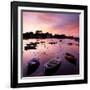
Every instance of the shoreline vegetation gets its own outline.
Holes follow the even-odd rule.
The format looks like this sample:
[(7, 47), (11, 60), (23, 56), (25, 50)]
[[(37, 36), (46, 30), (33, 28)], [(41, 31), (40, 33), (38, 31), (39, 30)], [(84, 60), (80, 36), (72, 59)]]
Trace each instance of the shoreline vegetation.
[(44, 33), (43, 34), (42, 30), (37, 30), (35, 33), (31, 32), (29, 32), (23, 33), (23, 38), (24, 40), (31, 39), (46, 39), (50, 38), (63, 39), (76, 39), (74, 40), (79, 41), (79, 37), (69, 36), (64, 35), (66, 34), (56, 34), (52, 35), (54, 34), (48, 32)]

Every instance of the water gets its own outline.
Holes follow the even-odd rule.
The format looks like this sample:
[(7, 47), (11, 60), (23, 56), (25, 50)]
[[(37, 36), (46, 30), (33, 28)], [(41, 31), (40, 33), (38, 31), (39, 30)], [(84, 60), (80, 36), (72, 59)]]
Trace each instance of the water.
[[(45, 76), (44, 71), (44, 67), (45, 63), (46, 63), (53, 58), (58, 57), (59, 57), (62, 62), (61, 66), (59, 68), (56, 73), (53, 74), (56, 75), (68, 75), (75, 74), (79, 74), (79, 42), (74, 40), (75, 39), (29, 39), (27, 40), (23, 40), (23, 53), (22, 68), (22, 75), (23, 77), (26, 76), (28, 62), (34, 58), (39, 58), (40, 64), (39, 68), (33, 73), (30, 76), (29, 74), (30, 78), (32, 76)], [(67, 53), (67, 52), (72, 54), (73, 55), (74, 55), (77, 60), (76, 61), (76, 65), (75, 65), (71, 63), (65, 59), (65, 53)], [(39, 42), (36, 47), (36, 49), (34, 49), (24, 50), (25, 45), (30, 43), (31, 42)], [(56, 42), (53, 44), (51, 44), (51, 42)]]

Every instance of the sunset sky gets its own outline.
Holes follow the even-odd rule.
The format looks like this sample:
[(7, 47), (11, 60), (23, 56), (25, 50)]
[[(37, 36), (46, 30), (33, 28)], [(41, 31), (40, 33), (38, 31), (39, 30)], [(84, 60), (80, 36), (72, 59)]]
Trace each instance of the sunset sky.
[(64, 34), (68, 36), (74, 36), (78, 37), (79, 35), (79, 14), (77, 13), (61, 13), (63, 12), (58, 13), (54, 13), (38, 12), (29, 12), (23, 11), (22, 15), (23, 17), (23, 33), (28, 32), (34, 32), (34, 34), (36, 30), (42, 30), (42, 32), (46, 33), (44, 32), (48, 32), (54, 34)]

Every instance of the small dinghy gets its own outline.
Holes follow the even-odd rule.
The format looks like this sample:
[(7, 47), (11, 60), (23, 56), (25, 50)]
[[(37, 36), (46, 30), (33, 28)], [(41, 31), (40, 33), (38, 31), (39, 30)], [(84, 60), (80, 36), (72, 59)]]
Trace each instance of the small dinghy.
[(76, 65), (76, 64), (77, 58), (76, 60), (75, 56), (71, 55), (73, 54), (67, 53), (65, 55), (65, 59), (71, 63), (75, 65)]
[(38, 68), (40, 64), (39, 59), (34, 58), (31, 60), (30, 61), (28, 64), (27, 69), (27, 75), (29, 75), (36, 71)]
[(54, 59), (53, 59), (49, 61), (49, 62), (44, 65), (44, 71), (45, 75), (52, 75), (57, 72), (57, 71), (59, 68), (61, 64), (61, 62), (59, 58), (57, 59), (58, 58)]
[(49, 42), (49, 44), (57, 44), (57, 42)]
[(42, 43), (42, 44), (46, 42), (44, 41), (39, 42)]
[(25, 50), (34, 49), (36, 49), (37, 43), (29, 43), (31, 44), (27, 44), (25, 47)]
[(68, 45), (73, 45), (73, 43), (68, 43)]
[(62, 42), (62, 40), (58, 41), (61, 42)]

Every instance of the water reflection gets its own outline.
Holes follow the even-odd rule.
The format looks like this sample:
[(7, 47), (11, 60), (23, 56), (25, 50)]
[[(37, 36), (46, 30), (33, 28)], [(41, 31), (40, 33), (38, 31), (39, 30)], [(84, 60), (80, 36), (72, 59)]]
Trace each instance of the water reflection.
[[(23, 54), (22, 69), (22, 76), (27, 76), (26, 72), (27, 74), (27, 70), (28, 64), (33, 58), (39, 59), (40, 65), (36, 70), (36, 71), (29, 75), (30, 76), (45, 76), (44, 69), (45, 64), (47, 63), (54, 58), (57, 58), (58, 57), (62, 63), (61, 65), (55, 73), (51, 75), (64, 75), (75, 74), (79, 74), (79, 42), (75, 40), (71, 39), (29, 39), (27, 40), (23, 40)], [(67, 52), (71, 54), (75, 57), (75, 61), (76, 65), (74, 65), (71, 63), (69, 62), (71, 61), (66, 60), (65, 56)], [(28, 50), (25, 49), (25, 48), (27, 44), (35, 44), (35, 46), (34, 46), (35, 48), (30, 48), (30, 46)], [(53, 64), (56, 65), (58, 64)]]

